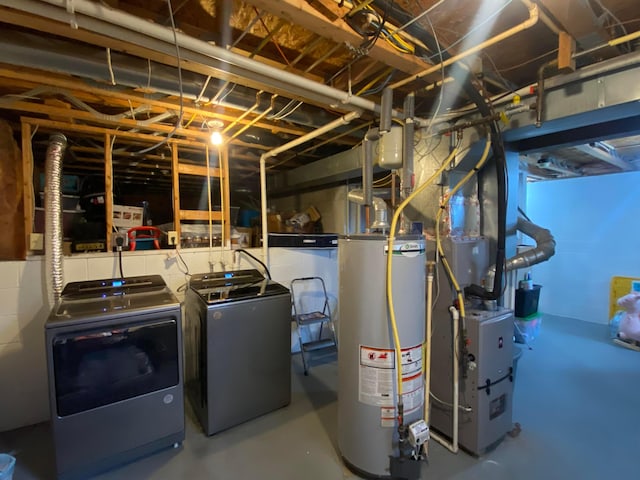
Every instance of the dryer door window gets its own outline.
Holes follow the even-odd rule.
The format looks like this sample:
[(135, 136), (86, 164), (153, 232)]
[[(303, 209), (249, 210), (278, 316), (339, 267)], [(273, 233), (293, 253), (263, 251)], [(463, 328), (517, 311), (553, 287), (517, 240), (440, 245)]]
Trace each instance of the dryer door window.
[(57, 411), (59, 417), (63, 417), (177, 385), (179, 380), (178, 325), (175, 318), (138, 324), (120, 325), (56, 336), (52, 342)]

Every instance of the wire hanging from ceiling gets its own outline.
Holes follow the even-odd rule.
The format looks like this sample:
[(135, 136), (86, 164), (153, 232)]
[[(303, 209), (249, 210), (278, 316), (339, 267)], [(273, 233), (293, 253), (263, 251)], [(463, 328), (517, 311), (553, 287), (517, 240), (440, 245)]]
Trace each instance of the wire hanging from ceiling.
[(177, 38), (177, 34), (171, 1), (172, 0), (166, 0), (170, 14), (171, 26), (173, 34), (176, 53), (178, 74), (179, 90), (179, 113), (178, 118), (172, 130), (165, 136), (163, 140), (151, 146), (136, 152), (132, 152), (132, 155), (141, 155), (152, 151), (168, 142), (175, 134), (181, 125), (184, 113), (184, 98), (182, 72), (180, 49)]

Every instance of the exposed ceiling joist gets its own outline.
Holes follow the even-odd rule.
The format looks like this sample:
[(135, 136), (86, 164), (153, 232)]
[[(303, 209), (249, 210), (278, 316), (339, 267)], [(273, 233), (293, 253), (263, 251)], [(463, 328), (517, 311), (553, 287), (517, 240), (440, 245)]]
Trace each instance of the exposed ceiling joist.
[(587, 154), (625, 171), (635, 170), (634, 166), (628, 162), (618, 157), (615, 153), (615, 151), (610, 151), (600, 148), (597, 143), (591, 143), (589, 144), (581, 145), (574, 147)]
[[(332, 20), (313, 8), (305, 0), (280, 0), (276, 2), (269, 0), (245, 0), (250, 4), (297, 25), (301, 26), (325, 38), (336, 42), (348, 44), (355, 49), (364, 41), (361, 36), (351, 29), (347, 23), (341, 19)], [(382, 62), (406, 74), (414, 74), (430, 67), (430, 64), (410, 54), (401, 54), (385, 42), (376, 42), (366, 54), (369, 58)], [(345, 14), (349, 9), (344, 9)]]

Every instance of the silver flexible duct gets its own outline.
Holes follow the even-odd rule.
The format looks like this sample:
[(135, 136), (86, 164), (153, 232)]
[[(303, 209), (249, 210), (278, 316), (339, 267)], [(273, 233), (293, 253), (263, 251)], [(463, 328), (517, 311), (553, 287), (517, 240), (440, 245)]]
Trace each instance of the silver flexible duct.
[(66, 137), (58, 132), (50, 136), (46, 154), (45, 177), (45, 232), (46, 236), (45, 253), (47, 288), (50, 303), (58, 302), (63, 288), (63, 215), (61, 185), (62, 173), (62, 164), (67, 142)]

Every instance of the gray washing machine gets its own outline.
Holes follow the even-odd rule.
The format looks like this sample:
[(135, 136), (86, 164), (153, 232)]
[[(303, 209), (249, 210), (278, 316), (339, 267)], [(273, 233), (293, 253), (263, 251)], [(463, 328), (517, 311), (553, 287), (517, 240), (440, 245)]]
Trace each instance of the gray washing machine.
[(256, 269), (193, 275), (185, 297), (186, 345), (186, 388), (195, 412), (206, 434), (211, 435), (285, 406), (291, 402), (291, 306), (289, 289), (266, 278)]
[(83, 478), (170, 446), (178, 447), (184, 439), (184, 403), (183, 392), (181, 306), (159, 275), (69, 283), (47, 320), (45, 329), (49, 384), (51, 421), (54, 439), (56, 464), (58, 478)]

